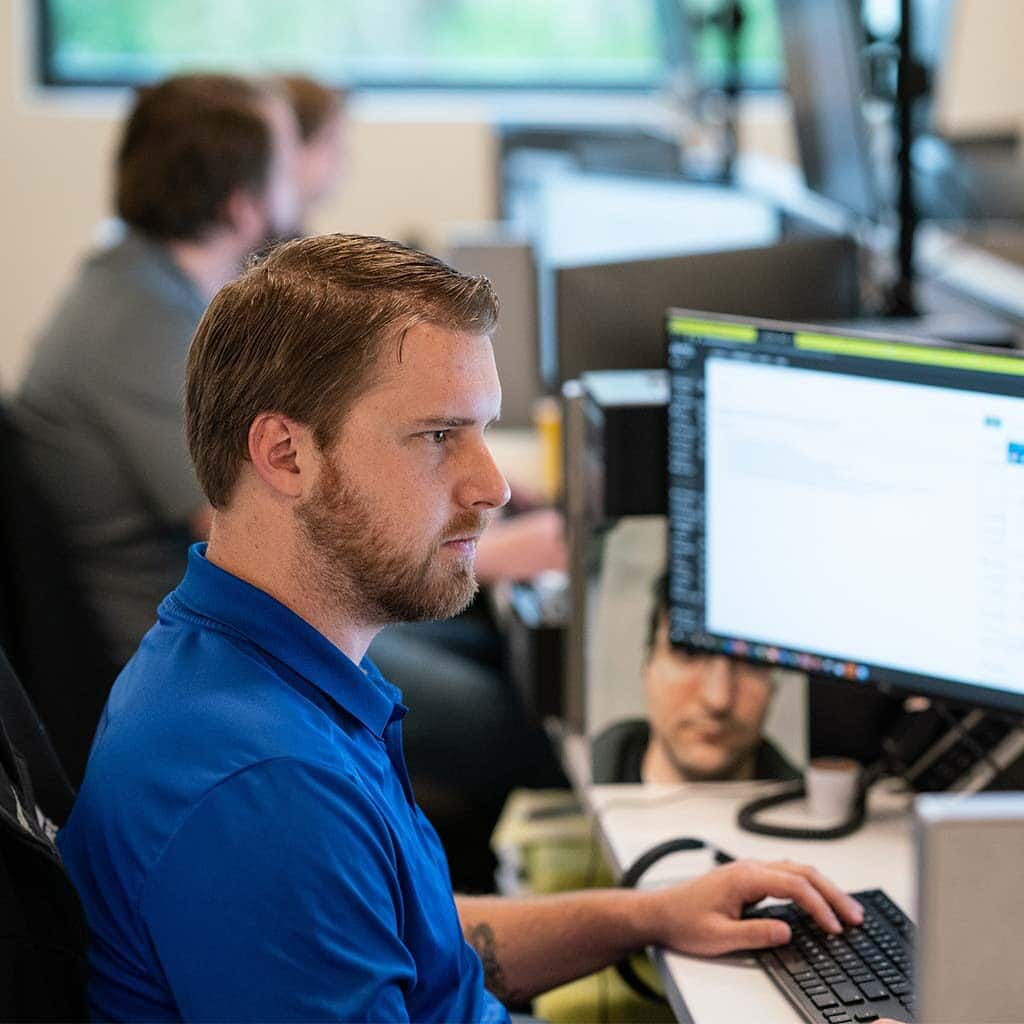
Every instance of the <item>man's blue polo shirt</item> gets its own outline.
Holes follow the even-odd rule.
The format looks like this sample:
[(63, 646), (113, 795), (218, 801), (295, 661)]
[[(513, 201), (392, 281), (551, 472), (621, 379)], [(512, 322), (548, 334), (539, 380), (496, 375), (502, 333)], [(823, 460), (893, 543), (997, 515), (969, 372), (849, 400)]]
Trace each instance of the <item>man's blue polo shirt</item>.
[(505, 1021), (507, 1011), (484, 989), (480, 960), (463, 939), (440, 842), (414, 801), (402, 753), (400, 696), (367, 659), (358, 667), (308, 624), (267, 594), (209, 563), (195, 545), (182, 584), (161, 604), (157, 622), (115, 684), (100, 723), (82, 789), (58, 845), (84, 903), (91, 933), (89, 994), (94, 1017), (114, 1020)]

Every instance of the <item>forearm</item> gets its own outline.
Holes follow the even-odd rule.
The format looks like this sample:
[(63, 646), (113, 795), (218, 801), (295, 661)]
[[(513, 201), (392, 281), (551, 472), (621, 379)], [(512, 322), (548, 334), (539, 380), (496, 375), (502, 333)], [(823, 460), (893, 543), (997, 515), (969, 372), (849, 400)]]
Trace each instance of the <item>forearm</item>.
[(829, 935), (841, 932), (842, 924), (859, 925), (864, 917), (859, 904), (813, 868), (786, 861), (767, 864), (750, 861), (719, 867), (701, 877), (658, 890), (600, 890), (523, 900), (491, 898), (461, 898), (457, 901), (463, 932), (483, 960), (487, 986), (501, 999), (516, 1002), (599, 969), (646, 945), (658, 945), (693, 955), (714, 956), (742, 949), (764, 948), (788, 942), (792, 936), (786, 923), (770, 919), (744, 919), (743, 909), (768, 897), (795, 900)]
[(503, 1001), (518, 1002), (601, 968), (654, 941), (653, 907), (647, 893), (622, 890), (594, 890), (584, 892), (516, 900), (488, 897), (459, 897), (457, 903), (464, 934), (483, 961), (487, 987)]

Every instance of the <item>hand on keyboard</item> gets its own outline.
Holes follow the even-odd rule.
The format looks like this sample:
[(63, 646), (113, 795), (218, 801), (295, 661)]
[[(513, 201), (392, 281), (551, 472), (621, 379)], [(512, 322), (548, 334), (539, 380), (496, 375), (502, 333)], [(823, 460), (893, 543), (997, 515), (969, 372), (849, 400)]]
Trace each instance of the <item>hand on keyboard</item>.
[(854, 894), (864, 910), (864, 922), (837, 935), (826, 932), (803, 910), (791, 904), (777, 904), (752, 910), (748, 916), (788, 923), (793, 940), (784, 946), (756, 951), (757, 960), (805, 1020), (814, 1024), (864, 1024), (868, 1022), (912, 1020), (915, 1008), (912, 974), (914, 926), (902, 911), (882, 890), (864, 890)]
[(860, 924), (863, 914), (861, 906), (813, 868), (787, 861), (768, 863), (749, 861), (739, 861), (712, 871), (698, 879), (651, 893), (649, 909), (661, 945), (688, 954), (712, 956), (744, 949), (758, 949), (787, 943), (791, 938), (790, 927), (783, 921), (764, 919), (743, 919), (744, 908), (767, 897), (792, 900), (805, 910), (826, 932), (839, 933), (844, 926)]

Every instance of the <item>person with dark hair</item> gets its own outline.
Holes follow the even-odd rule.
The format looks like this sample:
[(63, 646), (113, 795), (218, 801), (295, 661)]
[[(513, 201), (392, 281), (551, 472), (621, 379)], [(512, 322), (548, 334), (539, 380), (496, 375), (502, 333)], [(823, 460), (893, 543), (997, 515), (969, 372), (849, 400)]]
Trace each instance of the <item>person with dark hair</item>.
[(286, 75), (277, 79), (296, 116), (300, 138), (297, 166), (301, 224), (306, 227), (310, 211), (329, 195), (338, 184), (343, 172), (345, 157), (347, 94), (345, 90), (329, 87), (305, 75)]
[(657, 581), (648, 632), (644, 682), (648, 708), (647, 718), (613, 723), (592, 742), (593, 779), (597, 783), (668, 783), (754, 779), (792, 780), (800, 774), (771, 742), (763, 737), (763, 728), (774, 690), (771, 670), (726, 657), (674, 648), (669, 641), (667, 576)]
[(189, 354), (186, 379), (186, 433), (197, 476), (213, 509), (209, 543), (192, 546), (184, 579), (161, 605), (158, 619), (115, 684), (100, 723), (85, 780), (58, 845), (83, 900), (90, 929), (90, 1009), (96, 1019), (507, 1021), (501, 1000), (517, 1002), (652, 943), (700, 955), (782, 943), (791, 936), (780, 921), (742, 919), (744, 905), (770, 895), (799, 900), (827, 932), (862, 918), (858, 905), (810, 867), (738, 863), (662, 891), (605, 890), (524, 901), (453, 896), (441, 845), (415, 801), (403, 758), (402, 720), (415, 714), (365, 655), (373, 636), (389, 622), (451, 617), (474, 596), (476, 543), (509, 493), (486, 442), (501, 399), (490, 339), (498, 309), (488, 281), (458, 273), (434, 258), (380, 238), (336, 235), (287, 242), (219, 292), (201, 321)]
[(25, 440), (29, 466), (58, 515), (85, 600), (98, 619), (114, 662), (123, 665), (154, 618), (157, 604), (182, 573), (189, 541), (205, 534), (208, 510), (184, 451), (182, 393), (187, 345), (208, 301), (223, 284), (240, 272), (245, 256), (272, 238), (293, 233), (297, 215), (293, 167), (297, 131), (289, 105), (270, 88), (231, 75), (178, 75), (139, 92), (124, 127), (116, 157), (114, 201), (128, 232), (120, 243), (89, 256), (43, 332), (17, 396), (14, 413)]

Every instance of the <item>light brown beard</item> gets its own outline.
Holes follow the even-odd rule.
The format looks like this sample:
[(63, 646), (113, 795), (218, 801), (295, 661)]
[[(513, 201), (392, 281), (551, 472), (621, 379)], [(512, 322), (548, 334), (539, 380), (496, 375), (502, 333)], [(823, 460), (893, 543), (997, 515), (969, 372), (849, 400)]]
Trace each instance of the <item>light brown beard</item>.
[(487, 514), (468, 511), (455, 516), (426, 555), (418, 559), (396, 547), (394, 539), (387, 536), (371, 502), (344, 483), (334, 463), (326, 458), (315, 490), (294, 512), (307, 545), (302, 569), (320, 595), (362, 622), (371, 625), (450, 618), (467, 608), (478, 588), (471, 560), (456, 560), (449, 571), (443, 572), (437, 563), (442, 544), (450, 539), (479, 534), (487, 524)]

